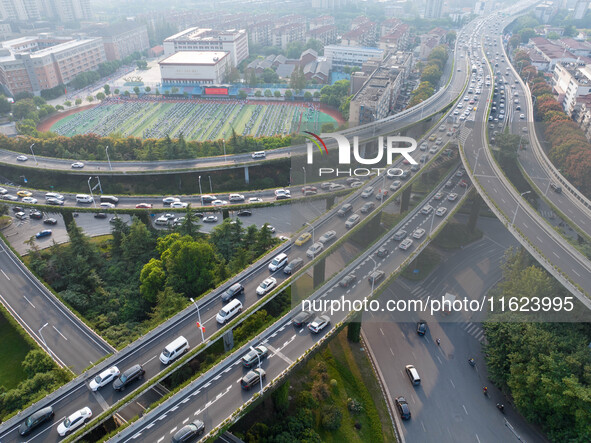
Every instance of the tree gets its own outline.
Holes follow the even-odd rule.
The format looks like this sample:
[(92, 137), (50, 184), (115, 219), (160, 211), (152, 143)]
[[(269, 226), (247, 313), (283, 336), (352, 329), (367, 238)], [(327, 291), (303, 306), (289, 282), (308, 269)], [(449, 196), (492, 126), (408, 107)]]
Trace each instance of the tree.
[(148, 65), (147, 61), (143, 60), (136, 60), (136, 64), (139, 70), (146, 70)]
[(110, 85), (106, 84), (103, 87), (105, 95), (107, 95), (107, 97), (110, 93)]
[(138, 95), (139, 97), (140, 92), (140, 88), (137, 86), (136, 85), (133, 89), (133, 90), (137, 97)]
[(76, 98), (75, 101), (75, 105), (80, 105), (82, 103), (82, 99), (80, 98)]
[(427, 65), (424, 69), (421, 75), (421, 81), (426, 81), (435, 87), (439, 83), (442, 73), (438, 67), (434, 65)]
[(152, 258), (149, 262), (144, 265), (140, 274), (140, 292), (146, 301), (148, 301), (151, 305), (155, 303), (159, 292), (164, 286), (166, 280), (166, 276), (162, 261), (154, 258)]
[(262, 93), (260, 90), (256, 90), (254, 95), (256, 96), (254, 97), (262, 97), (263, 94)]
[(35, 349), (28, 352), (23, 361), (22, 364), (23, 369), (28, 378), (33, 378), (36, 374), (41, 373), (49, 372), (55, 368), (55, 363), (43, 350)]
[(117, 87), (114, 91), (115, 96), (116, 95), (119, 95), (120, 93), (120, 91)]
[(94, 100), (94, 97), (92, 95), (88, 95), (90, 96), (87, 96), (86, 100), (90, 103)]
[(238, 93), (238, 98), (241, 100), (245, 100), (247, 97), (247, 93), (242, 88)]
[(72, 102), (68, 100), (67, 99), (64, 103), (64, 104), (66, 107), (70, 107), (72, 106)]
[(315, 99), (319, 99), (321, 96), (321, 95), (320, 91), (315, 91), (313, 95)]
[(280, 98), (281, 96), (281, 92), (279, 90), (275, 90), (274, 92), (274, 96), (277, 98)]
[(288, 90), (285, 91), (284, 95), (286, 99), (291, 99), (293, 95), (292, 91), (288, 89)]
[(97, 100), (101, 101), (105, 99), (106, 97), (104, 93), (102, 92), (98, 92), (96, 96)]
[(145, 88), (144, 86), (144, 91), (147, 93), (151, 91), (151, 87), (150, 86), (146, 86)]
[(11, 110), (11, 103), (9, 103), (7, 99), (4, 95), (0, 95), (0, 114), (5, 114), (10, 112)]
[(282, 415), (287, 413), (289, 408), (289, 391), (290, 383), (288, 379), (278, 388), (272, 393), (273, 404), (277, 412)]
[(452, 30), (453, 31), (449, 31), (446, 35), (446, 43), (450, 46), (452, 46), (455, 42), (457, 35), (456, 37), (456, 32)]
[(305, 88), (307, 81), (302, 69), (300, 66), (297, 66), (292, 73), (290, 77), (290, 87), (296, 91), (300, 91)]
[(26, 118), (30, 118), (35, 115), (36, 115), (37, 107), (34, 102), (30, 99), (24, 99), (16, 102), (12, 105), (12, 109), (13, 117), (17, 120), (25, 119)]
[(275, 71), (274, 72), (271, 68), (267, 68), (263, 71), (262, 78), (263, 82), (269, 84), (276, 83), (279, 81), (279, 77)]
[(64, 108), (62, 105), (56, 105), (55, 108), (57, 111), (61, 111), (65, 109)]
[(248, 76), (249, 80), (248, 83), (250, 87), (256, 87), (258, 83), (258, 79), (255, 71), (253, 70), (251, 70)]
[(264, 96), (267, 97), (272, 97), (272, 93), (271, 93), (270, 89), (266, 89), (264, 92)]
[(177, 87), (173, 87), (171, 90), (171, 94), (173, 94), (173, 95), (178, 93), (179, 92), (179, 88)]
[(313, 97), (312, 93), (308, 91), (307, 90), (304, 94), (304, 99), (307, 101), (311, 101)]

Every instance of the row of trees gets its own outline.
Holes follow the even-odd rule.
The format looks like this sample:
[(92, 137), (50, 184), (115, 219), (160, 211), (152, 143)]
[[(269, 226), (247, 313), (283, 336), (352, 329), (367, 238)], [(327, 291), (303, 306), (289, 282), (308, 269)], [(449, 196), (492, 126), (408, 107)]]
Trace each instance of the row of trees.
[(531, 63), (528, 54), (524, 51), (517, 51), (514, 55), (514, 63), (520, 67), (522, 77), (528, 80), (532, 95), (536, 98), (535, 108), (537, 120), (543, 122), (545, 138), (551, 143), (549, 158), (577, 188), (587, 196), (591, 196), (591, 145), (586, 138), (584, 133), (573, 120), (564, 113), (561, 104), (554, 98), (551, 88), (543, 77)]
[[(514, 318), (499, 318), (484, 325), (488, 344), (486, 345), (487, 367), (490, 379), (512, 398), (520, 413), (530, 421), (542, 427), (552, 441), (586, 442), (591, 440), (591, 355), (588, 346), (591, 335), (591, 324), (587, 322), (575, 323), (527, 323)], [(522, 248), (519, 252), (509, 252), (503, 267), (504, 277), (496, 295), (506, 297), (528, 298), (537, 297), (562, 298), (570, 294), (555, 280), (539, 267)]]
[(421, 72), (421, 81), (418, 87), (412, 92), (412, 96), (410, 101), (408, 107), (414, 106), (430, 97), (439, 85), (448, 57), (447, 49), (445, 45), (441, 45), (434, 48), (429, 55), (426, 63), (418, 65)]
[[(39, 155), (51, 157), (93, 160), (106, 160), (105, 148), (109, 145), (109, 155), (111, 160), (148, 160), (185, 159), (220, 155), (224, 153), (222, 140), (206, 141), (186, 141), (182, 135), (176, 139), (172, 139), (168, 136), (161, 139), (143, 139), (135, 137), (122, 137), (116, 134), (106, 137), (101, 137), (95, 134), (81, 134), (70, 137), (58, 136), (52, 133), (37, 132), (35, 128), (38, 121), (37, 117), (33, 119), (27, 119), (19, 122), (19, 128), (23, 129), (25, 124), (29, 125), (27, 130), (22, 131), (26, 134), (31, 131), (37, 136), (10, 138), (0, 135), (0, 142), (4, 148), (22, 153), (28, 153), (30, 144), (35, 143), (35, 152)], [(226, 143), (226, 154), (249, 152), (253, 150), (263, 150), (279, 148), (291, 144), (291, 136), (271, 136), (255, 138), (248, 136), (240, 136), (232, 137), (234, 142)]]
[(190, 297), (197, 298), (246, 266), (277, 243), (266, 226), (260, 229), (253, 225), (244, 230), (239, 220), (233, 223), (228, 220), (216, 227), (210, 236), (199, 233), (197, 220), (189, 206), (183, 224), (169, 231), (154, 231), (136, 217), (130, 226), (116, 219), (112, 229), (112, 239), (101, 244), (93, 243), (72, 220), (68, 225), (70, 243), (59, 246), (55, 244), (42, 252), (33, 248), (30, 263), (33, 270), (52, 286), (61, 298), (77, 311), (104, 337), (116, 346), (122, 346), (186, 306)]
[(350, 93), (350, 80), (340, 80), (331, 85), (325, 85), (320, 91), (320, 102), (324, 103), (338, 109), (342, 114), (344, 119), (348, 120), (350, 101), (352, 97)]

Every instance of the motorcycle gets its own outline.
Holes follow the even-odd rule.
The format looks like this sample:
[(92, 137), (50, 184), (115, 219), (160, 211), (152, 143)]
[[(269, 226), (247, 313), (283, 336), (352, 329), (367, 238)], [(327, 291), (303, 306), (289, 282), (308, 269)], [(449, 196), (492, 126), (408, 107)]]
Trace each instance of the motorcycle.
[(474, 358), (470, 358), (468, 361), (470, 365), (470, 366), (474, 367), (475, 366), (475, 362)]
[(500, 412), (504, 414), (504, 405), (499, 403), (497, 403), (496, 407), (498, 408)]

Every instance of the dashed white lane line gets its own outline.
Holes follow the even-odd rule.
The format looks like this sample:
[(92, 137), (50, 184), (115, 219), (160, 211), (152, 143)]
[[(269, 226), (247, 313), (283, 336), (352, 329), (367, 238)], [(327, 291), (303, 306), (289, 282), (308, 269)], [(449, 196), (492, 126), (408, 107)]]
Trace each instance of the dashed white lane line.
[(185, 424), (188, 422), (189, 418), (186, 418), (185, 421), (184, 419), (182, 423)]
[(67, 341), (69, 340), (56, 328), (56, 327), (52, 325), (53, 329), (64, 339)]
[(35, 308), (34, 304), (25, 296), (23, 294), (24, 299), (34, 308)]
[(554, 254), (558, 259), (559, 257), (558, 253), (557, 255), (556, 252), (552, 251), (553, 255)]
[(467, 416), (468, 414), (468, 412), (465, 406), (466, 405), (462, 405), (463, 408), (466, 414)]
[(173, 427), (175, 428), (171, 429), (169, 433), (172, 434), (176, 431), (178, 427)]
[(145, 366), (154, 359), (156, 358), (156, 355), (154, 356), (144, 363), (143, 364), (142, 366)]
[(6, 273), (2, 270), (0, 270), (5, 277), (10, 281), (10, 279)]
[(164, 439), (164, 437), (162, 437), (156, 441), (158, 442), (156, 443), (159, 443), (163, 441)]
[(578, 277), (582, 277), (581, 276), (577, 271), (573, 269), (572, 272), (573, 270), (573, 274), (574, 272)]

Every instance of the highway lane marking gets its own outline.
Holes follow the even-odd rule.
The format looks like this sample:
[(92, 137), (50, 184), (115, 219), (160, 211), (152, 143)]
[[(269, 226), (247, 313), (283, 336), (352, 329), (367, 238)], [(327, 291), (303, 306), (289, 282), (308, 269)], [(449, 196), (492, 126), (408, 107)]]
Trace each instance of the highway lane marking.
[(142, 366), (145, 366), (150, 362), (156, 358), (156, 355), (154, 355), (154, 356), (144, 363), (143, 364)]
[(64, 339), (67, 341), (69, 340), (53, 325), (52, 324), (53, 329)]
[(441, 365), (442, 363), (443, 365), (443, 363), (440, 358), (441, 357), (437, 356), (436, 357)]
[(381, 327), (379, 328), (382, 335), (385, 336), (385, 335)]
[(454, 384), (452, 379), (449, 379), (450, 382), (453, 388), (455, 389), (455, 384)]
[(476, 438), (478, 442), (479, 443), (480, 443), (480, 440), (477, 434), (475, 434)]
[(269, 346), (269, 349), (274, 353), (271, 356), (277, 355), (287, 363), (290, 365), (293, 364), (293, 361), (286, 356), (278, 349), (272, 348), (274, 347)]
[(176, 431), (178, 427), (173, 427), (175, 428), (171, 429), (169, 433), (172, 434)]
[(555, 253), (557, 252), (552, 251), (553, 254), (558, 258), (560, 258), (558, 254)]
[(523, 223), (523, 226), (526, 228), (528, 228), (527, 224)]
[(95, 398), (103, 410), (104, 411), (106, 411), (108, 408), (109, 410), (109, 405), (101, 394), (97, 391), (94, 391), (92, 392)]
[(35, 308), (34, 304), (25, 296), (23, 294), (23, 296), (28, 303), (34, 308)]
[(151, 423), (145, 427), (147, 428), (145, 429), (149, 429), (155, 425), (155, 423), (153, 422)]
[(185, 398), (182, 402), (181, 400), (181, 403), (184, 404), (190, 400), (190, 397)]
[(159, 443), (163, 441), (164, 437), (165, 436), (161, 437), (161, 438), (157, 440), (157, 443)]
[(392, 356), (395, 356), (394, 352), (393, 352), (392, 348), (389, 348), (390, 352), (391, 352)]
[(5, 277), (10, 281), (10, 279), (6, 273), (2, 270), (0, 270)]
[(576, 270), (572, 269), (572, 270), (578, 277), (582, 277), (581, 276)]
[(203, 388), (207, 388), (208, 387), (211, 385), (211, 381), (208, 382), (208, 383), (203, 386)]
[(188, 422), (189, 418), (185, 418), (187, 419), (183, 420), (182, 424), (186, 424)]
[(172, 412), (176, 411), (179, 407), (179, 405), (175, 405), (170, 411)]
[(423, 422), (424, 421), (421, 421), (421, 425), (423, 429), (424, 432), (428, 432), (427, 431)]
[(463, 408), (466, 414), (467, 416), (468, 414), (468, 412), (465, 406), (466, 405), (462, 405)]
[(218, 374), (217, 376), (212, 379), (215, 381), (216, 381), (221, 378), (221, 374)]

